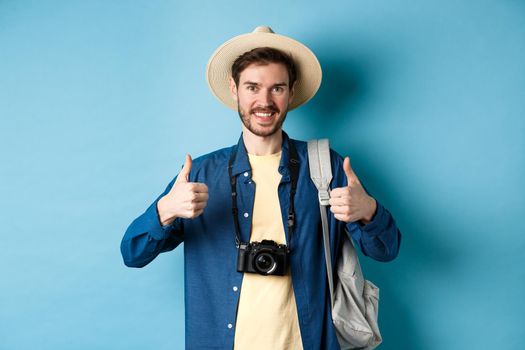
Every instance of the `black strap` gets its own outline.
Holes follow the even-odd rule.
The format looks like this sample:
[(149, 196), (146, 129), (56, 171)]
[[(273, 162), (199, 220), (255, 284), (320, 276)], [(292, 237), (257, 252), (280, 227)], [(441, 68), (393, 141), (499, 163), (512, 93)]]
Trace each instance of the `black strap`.
[(237, 249), (241, 244), (240, 232), (240, 227), (238, 219), (237, 197), (236, 186), (236, 177), (232, 175), (233, 160), (235, 159), (237, 149), (235, 147), (230, 156), (228, 169), (230, 180), (231, 187), (232, 209), (232, 213), (234, 221), (236, 234), (235, 241)]
[[(292, 141), (289, 139), (288, 159), (289, 157), (288, 167), (291, 179), (290, 202), (288, 210), (288, 226), (289, 238), (288, 247), (290, 245), (291, 240), (295, 225), (295, 220), (294, 201), (299, 173), (299, 166), (300, 164), (298, 155)], [(236, 178), (232, 173), (233, 162), (235, 159), (237, 152), (237, 146), (232, 151), (230, 156), (228, 168), (231, 188), (232, 208), (232, 212), (236, 233), (235, 242), (237, 247), (241, 245), (240, 228), (238, 217), (236, 182)]]
[(296, 150), (291, 140), (289, 140), (289, 163), (288, 165), (290, 173), (291, 179), (290, 202), (289, 206), (288, 215), (289, 241), (291, 241), (291, 237), (295, 226), (295, 220), (294, 201), (297, 185), (299, 174), (299, 158)]

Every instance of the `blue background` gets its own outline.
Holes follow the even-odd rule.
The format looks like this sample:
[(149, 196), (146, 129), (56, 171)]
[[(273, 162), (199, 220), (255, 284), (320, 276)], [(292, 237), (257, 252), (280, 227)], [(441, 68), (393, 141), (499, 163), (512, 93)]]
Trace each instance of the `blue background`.
[(523, 315), (525, 311), (525, 194), (523, 182), (525, 169), (525, 2), (517, 0), (377, 1), (107, 1), (42, 1), (0, 0), (0, 212), (1, 228), (0, 349), (183, 349), (184, 343), (183, 249), (162, 255), (144, 269), (125, 269), (119, 253), (120, 240), (128, 224), (146, 208), (180, 169), (186, 152), (195, 157), (236, 142), (241, 131), (237, 115), (218, 103), (208, 90), (203, 73), (210, 54), (224, 41), (264, 23), (305, 43), (317, 54), (325, 73), (321, 90), (311, 102), (290, 114), (284, 128), (294, 139), (329, 137), (336, 151), (352, 157), (353, 168), (372, 194), (392, 211), (404, 235), (399, 258), (388, 265), (363, 259), (366, 276), (381, 287), (380, 321), (384, 338), (382, 349), (522, 349), (525, 338)]

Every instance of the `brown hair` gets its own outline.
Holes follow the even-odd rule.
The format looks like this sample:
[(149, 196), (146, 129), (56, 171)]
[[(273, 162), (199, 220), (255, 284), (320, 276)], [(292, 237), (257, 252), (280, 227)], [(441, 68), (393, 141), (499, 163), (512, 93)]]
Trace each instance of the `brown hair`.
[(295, 64), (291, 56), (277, 49), (269, 47), (259, 47), (246, 52), (238, 57), (234, 62), (232, 66), (232, 77), (238, 87), (240, 75), (250, 64), (265, 65), (271, 63), (281, 63), (287, 68), (289, 79), (289, 88), (292, 88), (297, 78), (297, 73)]

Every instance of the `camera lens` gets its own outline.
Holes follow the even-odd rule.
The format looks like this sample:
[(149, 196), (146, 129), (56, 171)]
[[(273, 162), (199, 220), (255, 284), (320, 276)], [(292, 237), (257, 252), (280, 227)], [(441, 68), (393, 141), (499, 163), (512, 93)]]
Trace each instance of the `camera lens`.
[(265, 275), (270, 274), (275, 270), (277, 265), (272, 255), (266, 252), (260, 252), (255, 258), (255, 267), (258, 272)]

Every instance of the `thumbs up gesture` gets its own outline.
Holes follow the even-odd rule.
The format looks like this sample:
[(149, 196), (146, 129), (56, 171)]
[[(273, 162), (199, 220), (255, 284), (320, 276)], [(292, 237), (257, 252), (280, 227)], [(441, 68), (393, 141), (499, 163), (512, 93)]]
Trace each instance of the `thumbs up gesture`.
[(331, 191), (331, 197), (329, 201), (331, 213), (334, 213), (335, 218), (346, 223), (360, 221), (365, 224), (370, 222), (376, 210), (377, 206), (375, 199), (368, 195), (362, 186), (358, 178), (350, 165), (350, 159), (346, 157), (343, 163), (343, 168), (348, 181), (348, 186), (344, 187), (336, 188)]
[(192, 219), (197, 217), (202, 214), (207, 204), (208, 196), (208, 187), (203, 183), (195, 183), (189, 182), (189, 176), (192, 165), (192, 160), (190, 155), (186, 155), (186, 161), (169, 192), (158, 201), (157, 207), (161, 224), (164, 226), (169, 224), (179, 217)]

